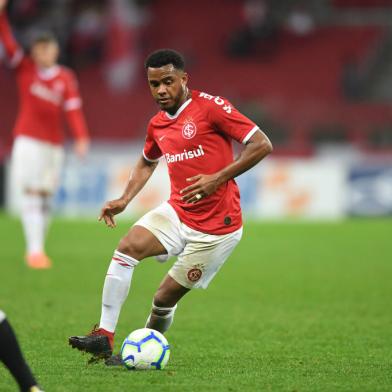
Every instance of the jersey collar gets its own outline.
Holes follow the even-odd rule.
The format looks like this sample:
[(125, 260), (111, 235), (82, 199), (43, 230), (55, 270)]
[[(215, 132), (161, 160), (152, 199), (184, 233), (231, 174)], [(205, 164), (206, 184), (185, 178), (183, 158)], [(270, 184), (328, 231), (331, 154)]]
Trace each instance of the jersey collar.
[(52, 79), (58, 75), (60, 71), (60, 67), (57, 65), (55, 65), (51, 67), (46, 69), (42, 68), (38, 68), (38, 74), (40, 78), (44, 80), (48, 80)]
[(174, 119), (178, 117), (181, 112), (191, 103), (192, 99), (193, 98), (189, 98), (188, 100), (183, 103), (174, 115), (170, 115), (168, 112), (165, 112), (166, 116), (170, 119)]

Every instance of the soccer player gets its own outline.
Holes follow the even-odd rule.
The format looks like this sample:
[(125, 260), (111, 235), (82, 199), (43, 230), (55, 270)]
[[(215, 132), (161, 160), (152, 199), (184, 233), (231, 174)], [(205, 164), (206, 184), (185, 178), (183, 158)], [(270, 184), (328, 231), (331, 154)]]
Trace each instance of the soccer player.
[(22, 392), (42, 392), (38, 385), (36, 380), (31, 372), (31, 371), (24, 359), (15, 334), (11, 326), (6, 317), (5, 313), (0, 310), (0, 360), (4, 363), (16, 380)]
[(87, 153), (89, 145), (88, 131), (81, 108), (81, 101), (74, 73), (68, 68), (58, 65), (59, 47), (55, 38), (49, 33), (38, 34), (31, 44), (30, 55), (26, 55), (14, 39), (7, 19), (6, 10), (7, 0), (0, 0), (0, 40), (3, 44), (11, 67), (15, 69), (20, 99), (20, 106), (14, 130), (15, 137), (12, 154), (12, 171), (16, 181), (22, 192), (22, 221), (27, 246), (26, 261), (31, 268), (50, 268), (51, 262), (44, 251), (44, 243), (50, 215), (53, 195), (56, 190), (63, 159), (63, 145), (62, 114), (64, 110), (71, 129), (76, 139), (75, 151), (78, 156), (82, 157)]
[[(166, 159), (171, 185), (170, 199), (142, 217), (121, 240), (112, 258), (104, 283), (100, 324), (89, 335), (69, 337), (69, 342), (72, 347), (91, 353), (96, 357), (108, 357), (112, 354), (115, 331), (122, 305), (128, 294), (134, 269), (142, 260), (153, 255), (162, 259), (177, 255), (177, 260), (164, 278), (153, 298), (152, 309), (145, 326), (164, 333), (172, 324), (178, 301), (193, 288), (206, 288), (239, 242), (242, 235), (242, 223), (239, 190), (233, 178), (254, 166), (272, 151), (272, 145), (267, 137), (256, 124), (236, 110), (227, 99), (187, 88), (188, 76), (184, 69), (184, 58), (174, 50), (163, 49), (152, 53), (146, 60), (145, 65), (149, 86), (153, 97), (161, 109), (149, 122), (143, 153), (135, 167), (121, 198), (105, 203), (99, 219), (112, 228), (116, 226), (114, 215), (121, 213), (148, 181), (162, 156)], [(244, 145), (243, 152), (233, 160), (232, 139)]]

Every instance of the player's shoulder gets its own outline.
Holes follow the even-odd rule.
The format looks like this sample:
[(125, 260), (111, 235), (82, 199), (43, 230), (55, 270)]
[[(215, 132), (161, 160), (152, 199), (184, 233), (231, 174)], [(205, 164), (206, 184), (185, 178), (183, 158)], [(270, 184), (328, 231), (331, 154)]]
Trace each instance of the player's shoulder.
[(147, 134), (151, 135), (150, 136), (154, 134), (154, 130), (158, 128), (161, 123), (160, 118), (160, 112), (158, 112), (152, 117), (150, 119), (147, 124)]
[(209, 93), (202, 91), (192, 90), (192, 100), (200, 107), (205, 110), (209, 112), (218, 112), (222, 110), (226, 112), (230, 113), (232, 108), (232, 104), (225, 97), (217, 95), (213, 95)]
[(156, 113), (156, 114), (152, 116), (148, 123), (148, 128), (153, 128), (158, 127), (167, 120), (167, 118), (162, 110), (161, 110)]
[(32, 58), (24, 53), (23, 50), (19, 50), (15, 55), (14, 57), (10, 62), (10, 67), (18, 71), (24, 71), (35, 72), (36, 68), (35, 64)]
[(222, 96), (216, 95), (201, 91), (193, 90), (192, 93), (192, 100), (199, 105), (206, 108), (214, 110), (215, 109), (222, 108), (228, 105), (231, 105), (228, 99)]
[(76, 80), (76, 74), (74, 70), (64, 65), (59, 65), (59, 75), (63, 78), (69, 80)]

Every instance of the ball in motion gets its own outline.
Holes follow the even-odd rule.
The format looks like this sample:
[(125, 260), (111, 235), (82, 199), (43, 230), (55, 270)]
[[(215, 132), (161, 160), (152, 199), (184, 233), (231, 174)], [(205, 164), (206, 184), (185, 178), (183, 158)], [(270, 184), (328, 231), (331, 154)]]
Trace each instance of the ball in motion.
[(121, 351), (122, 360), (125, 366), (129, 369), (147, 370), (150, 369), (163, 369), (166, 365), (169, 359), (170, 353), (170, 347), (166, 338), (159, 332), (155, 330), (147, 328), (141, 328), (143, 329), (138, 329), (129, 334), (122, 344)]

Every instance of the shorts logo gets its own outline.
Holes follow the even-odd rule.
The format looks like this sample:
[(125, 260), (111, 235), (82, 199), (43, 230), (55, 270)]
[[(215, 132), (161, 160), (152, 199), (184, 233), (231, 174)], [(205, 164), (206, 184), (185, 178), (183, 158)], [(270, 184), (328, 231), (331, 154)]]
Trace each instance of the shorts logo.
[(194, 269), (189, 270), (187, 274), (187, 277), (189, 281), (194, 282), (198, 281), (201, 277), (202, 276), (202, 272), (201, 269), (196, 268), (192, 268)]
[(185, 139), (191, 139), (196, 135), (197, 129), (195, 124), (191, 121), (186, 121), (182, 129), (182, 134)]

